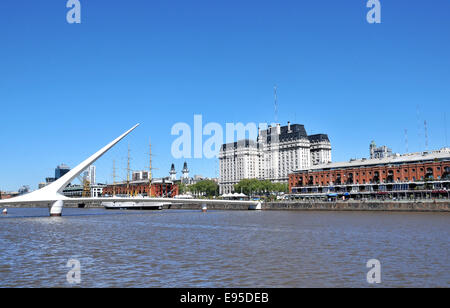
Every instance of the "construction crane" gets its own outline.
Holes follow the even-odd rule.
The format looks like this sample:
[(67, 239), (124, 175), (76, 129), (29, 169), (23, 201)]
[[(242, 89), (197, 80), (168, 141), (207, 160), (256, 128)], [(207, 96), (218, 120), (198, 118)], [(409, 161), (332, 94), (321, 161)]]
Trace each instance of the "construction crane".
[(91, 197), (91, 182), (86, 177), (83, 181), (83, 188), (82, 197), (87, 197), (85, 198)]
[(82, 197), (91, 197), (91, 183), (87, 176), (86, 175), (82, 177), (80, 176), (77, 177), (80, 182), (81, 184), (82, 182), (83, 189), (82, 193)]

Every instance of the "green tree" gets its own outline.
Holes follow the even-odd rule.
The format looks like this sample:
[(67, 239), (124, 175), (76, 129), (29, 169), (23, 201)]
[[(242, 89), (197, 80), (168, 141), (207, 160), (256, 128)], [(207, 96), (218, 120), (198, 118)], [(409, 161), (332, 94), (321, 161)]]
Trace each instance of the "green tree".
[(219, 186), (214, 181), (210, 180), (204, 180), (198, 182), (190, 187), (191, 191), (200, 194), (210, 197), (214, 196), (218, 194)]
[(188, 190), (188, 188), (186, 184), (184, 183), (180, 183), (179, 186), (179, 194), (185, 194)]
[(249, 196), (256, 195), (260, 195), (274, 193), (282, 193), (280, 192), (288, 193), (288, 184), (284, 183), (273, 183), (268, 180), (248, 179), (244, 179), (234, 186), (235, 192), (241, 193), (241, 192)]

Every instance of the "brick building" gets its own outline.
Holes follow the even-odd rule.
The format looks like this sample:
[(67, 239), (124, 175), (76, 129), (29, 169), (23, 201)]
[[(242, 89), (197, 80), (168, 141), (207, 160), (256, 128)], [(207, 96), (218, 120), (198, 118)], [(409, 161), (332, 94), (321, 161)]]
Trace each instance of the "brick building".
[(370, 159), (352, 160), (348, 162), (334, 163), (324, 164), (293, 172), (289, 177), (289, 189), (292, 194), (321, 194), (339, 191), (353, 193), (381, 191), (402, 191), (415, 190), (420, 183), (430, 182), (439, 183), (435, 188), (440, 188), (447, 189), (450, 182), (450, 149), (443, 149), (438, 151), (400, 155), (376, 159)]
[(0, 191), (0, 200), (7, 199), (9, 199), (19, 196), (19, 193), (17, 192), (4, 192)]
[(156, 197), (167, 197), (172, 198), (179, 194), (179, 186), (172, 181), (162, 179), (160, 180), (152, 180), (150, 194), (149, 193), (149, 181), (134, 181), (127, 184), (126, 182), (118, 183), (112, 185), (108, 185), (103, 188), (103, 196), (123, 195), (130, 196), (136, 196), (138, 195)]

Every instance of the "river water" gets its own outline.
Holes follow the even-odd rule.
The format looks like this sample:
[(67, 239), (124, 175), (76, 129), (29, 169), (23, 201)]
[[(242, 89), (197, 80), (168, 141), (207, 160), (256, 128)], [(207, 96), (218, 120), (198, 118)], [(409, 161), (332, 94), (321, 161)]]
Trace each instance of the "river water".
[[(10, 208), (7, 216), (0, 217), (0, 287), (270, 287), (450, 287), (449, 237), (450, 233), (450, 214), (442, 213), (333, 212), (246, 211), (208, 211), (169, 210), (149, 212), (127, 211), (108, 211), (101, 209), (77, 209), (65, 208), (61, 218), (48, 218), (48, 209), (20, 209)], [(371, 259), (379, 259), (381, 266), (381, 284), (368, 284), (366, 277), (369, 270), (365, 264)], [(80, 284), (70, 284), (67, 279), (69, 259), (79, 260), (80, 268)]]

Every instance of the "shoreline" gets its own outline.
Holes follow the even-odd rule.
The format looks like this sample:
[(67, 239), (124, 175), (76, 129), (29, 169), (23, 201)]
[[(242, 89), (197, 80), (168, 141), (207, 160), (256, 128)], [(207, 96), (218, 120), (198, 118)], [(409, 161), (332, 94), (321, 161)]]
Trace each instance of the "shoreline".
[[(261, 210), (266, 211), (361, 211), (408, 212), (450, 212), (450, 200), (423, 200), (421, 201), (357, 201), (319, 202), (305, 202), (293, 201), (274, 202), (262, 203)], [(248, 205), (244, 204), (227, 203), (221, 204), (208, 204), (208, 210), (228, 210), (243, 211), (249, 210)], [(176, 209), (197, 210), (201, 210), (201, 205), (196, 202), (191, 204), (173, 204), (169, 206), (164, 206), (164, 210)], [(84, 208), (103, 208), (100, 202), (94, 201), (85, 204)], [(42, 208), (42, 205), (30, 205), (28, 206), (9, 206), (6, 208)], [(67, 202), (65, 205), (66, 208), (79, 208), (79, 204)]]

